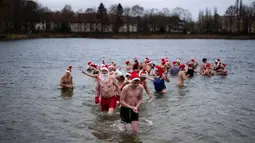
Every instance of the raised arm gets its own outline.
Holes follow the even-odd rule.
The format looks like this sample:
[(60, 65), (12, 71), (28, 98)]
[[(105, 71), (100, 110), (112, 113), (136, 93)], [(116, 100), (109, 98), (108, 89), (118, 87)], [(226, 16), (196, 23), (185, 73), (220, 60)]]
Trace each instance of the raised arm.
[(98, 78), (98, 74), (90, 74), (86, 72), (82, 71), (82, 73), (92, 78), (98, 79), (96, 78)]

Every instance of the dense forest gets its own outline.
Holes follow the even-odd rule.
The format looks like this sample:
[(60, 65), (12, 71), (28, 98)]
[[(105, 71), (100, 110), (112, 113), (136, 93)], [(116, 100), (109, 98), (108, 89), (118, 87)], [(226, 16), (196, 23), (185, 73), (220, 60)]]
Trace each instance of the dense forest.
[(119, 3), (119, 4), (112, 5), (108, 8), (101, 2), (97, 8), (89, 8), (81, 9), (77, 11), (73, 11), (71, 5), (65, 5), (63, 9), (59, 11), (54, 11), (34, 1), (26, 0), (0, 0), (0, 33), (31, 33), (36, 32), (35, 24), (42, 21), (51, 21), (57, 23), (53, 30), (56, 32), (70, 32), (70, 23), (74, 22), (78, 23), (87, 22), (84, 19), (102, 24), (101, 28), (96, 32), (104, 32), (104, 27), (110, 24), (112, 25), (112, 31), (116, 33), (119, 32), (119, 28), (125, 24), (129, 24), (133, 23), (137, 24), (137, 32), (148, 33), (154, 32), (163, 33), (170, 32), (166, 30), (166, 25), (170, 26), (170, 28), (177, 29), (181, 26), (183, 32), (200, 33), (240, 33), (244, 34), (253, 33), (255, 30), (255, 2), (248, 4), (244, 4), (242, 0), (238, 0), (232, 5), (230, 4), (223, 15), (218, 14), (217, 6), (213, 9), (206, 8), (199, 11), (198, 20), (193, 20), (189, 10), (178, 7), (171, 10), (167, 8), (159, 9), (147, 9), (138, 4), (131, 7), (123, 6)]

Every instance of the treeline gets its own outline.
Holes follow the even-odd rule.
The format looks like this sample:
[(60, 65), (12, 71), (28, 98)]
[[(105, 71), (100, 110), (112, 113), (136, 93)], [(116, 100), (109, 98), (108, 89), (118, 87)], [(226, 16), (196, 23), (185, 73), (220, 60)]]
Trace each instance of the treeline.
[[(70, 32), (70, 27), (69, 23), (83, 23), (87, 21), (92, 22), (100, 23), (101, 25), (97, 31), (104, 32), (110, 24), (112, 27), (112, 31), (117, 33), (124, 24), (137, 24), (137, 32), (150, 33), (154, 32), (165, 33), (171, 33), (172, 31), (198, 33), (249, 33), (254, 32), (255, 16), (255, 1), (249, 5), (243, 4), (242, 0), (236, 0), (235, 4), (228, 7), (224, 15), (219, 15), (216, 7), (212, 10), (208, 9), (199, 11), (198, 21), (193, 21), (191, 13), (188, 10), (178, 7), (172, 10), (166, 8), (160, 9), (146, 9), (138, 4), (131, 7), (124, 7), (120, 4), (112, 5), (107, 9), (102, 2), (97, 8), (87, 8), (84, 10), (73, 11), (71, 5), (66, 5), (61, 11), (53, 11), (36, 2), (27, 0), (0, 0), (0, 33), (31, 33), (36, 32), (35, 25), (37, 22), (48, 21), (52, 21), (55, 23), (53, 31), (58, 32)], [(46, 27), (50, 27), (49, 23)], [(128, 26), (128, 33), (130, 30)]]
[(213, 13), (211, 9), (207, 9), (199, 11), (199, 19), (197, 23), (197, 26), (196, 31), (202, 33), (217, 33), (221, 32), (230, 33), (245, 33), (245, 34), (254, 32), (255, 31), (254, 27), (255, 21), (255, 1), (253, 2), (249, 5), (243, 4), (243, 0), (236, 0), (236, 2), (234, 5), (230, 5), (226, 10), (224, 15), (220, 16), (217, 11), (217, 8), (214, 8)]

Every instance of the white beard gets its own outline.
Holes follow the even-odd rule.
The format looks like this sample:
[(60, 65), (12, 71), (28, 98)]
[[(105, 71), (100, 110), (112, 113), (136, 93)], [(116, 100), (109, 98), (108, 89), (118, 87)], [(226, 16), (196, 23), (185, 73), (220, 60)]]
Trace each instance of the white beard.
[(107, 82), (109, 78), (109, 74), (104, 74), (106, 75), (102, 74), (100, 76), (101, 81), (106, 82)]

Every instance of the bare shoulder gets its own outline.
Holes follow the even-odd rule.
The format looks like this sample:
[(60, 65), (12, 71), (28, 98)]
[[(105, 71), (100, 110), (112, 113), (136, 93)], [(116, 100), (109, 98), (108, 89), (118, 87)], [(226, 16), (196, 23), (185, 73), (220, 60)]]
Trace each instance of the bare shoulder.
[(140, 83), (138, 87), (139, 90), (143, 90), (144, 88)]
[(123, 91), (127, 91), (129, 89), (130, 85), (129, 83), (128, 85), (124, 86), (122, 90)]

